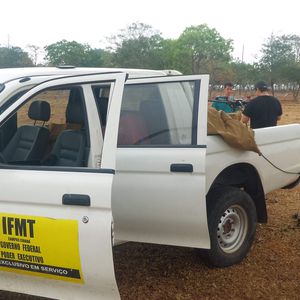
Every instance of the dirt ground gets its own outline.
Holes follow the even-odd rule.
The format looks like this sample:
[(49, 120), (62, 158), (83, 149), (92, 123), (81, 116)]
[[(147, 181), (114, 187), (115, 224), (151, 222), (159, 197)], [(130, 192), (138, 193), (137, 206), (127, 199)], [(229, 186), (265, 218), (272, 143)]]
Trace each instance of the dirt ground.
[[(172, 299), (179, 300), (190, 299), (194, 300), (203, 299), (209, 300), (218, 299), (300, 299), (300, 219), (300, 186), (290, 190), (277, 190), (267, 195), (267, 202), (269, 217), (268, 224), (258, 225), (256, 238), (251, 251), (246, 259), (240, 264), (230, 267), (221, 269), (208, 267), (198, 255), (196, 249), (136, 243), (127, 243), (114, 248), (115, 272), (122, 299), (131, 300), (142, 299), (157, 300)], [(284, 113), (281, 124), (300, 122), (300, 103), (296, 103), (290, 100), (282, 99)], [(36, 300), (41, 298), (4, 292), (0, 292), (0, 299), (21, 299)]]

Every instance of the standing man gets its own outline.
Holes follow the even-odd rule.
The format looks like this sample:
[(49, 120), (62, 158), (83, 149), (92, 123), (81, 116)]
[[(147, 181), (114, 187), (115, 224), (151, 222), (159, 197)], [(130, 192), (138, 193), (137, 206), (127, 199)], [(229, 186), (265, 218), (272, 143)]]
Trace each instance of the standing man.
[(227, 113), (231, 113), (237, 111), (235, 110), (239, 110), (234, 106), (233, 88), (233, 84), (230, 82), (228, 82), (224, 84), (224, 92), (222, 96), (218, 96), (213, 100), (212, 107), (216, 109), (217, 110), (222, 110)]
[(250, 127), (253, 129), (267, 127), (276, 126), (278, 121), (281, 117), (282, 113), (282, 109), (281, 104), (278, 99), (268, 94), (268, 87), (267, 83), (263, 81), (260, 81), (255, 84), (255, 93), (256, 97), (248, 103), (245, 109), (242, 114), (242, 119), (241, 119), (243, 123), (248, 123), (250, 119)]

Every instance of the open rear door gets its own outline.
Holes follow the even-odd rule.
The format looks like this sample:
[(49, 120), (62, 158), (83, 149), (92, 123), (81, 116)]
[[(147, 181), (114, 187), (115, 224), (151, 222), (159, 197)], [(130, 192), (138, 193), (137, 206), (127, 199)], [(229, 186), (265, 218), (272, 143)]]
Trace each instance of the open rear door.
[(115, 224), (115, 239), (203, 248), (210, 248), (210, 242), (207, 223), (206, 206), (206, 166), (207, 107), (209, 75), (191, 75), (189, 76), (170, 76), (149, 78), (129, 79), (126, 83), (121, 109), (120, 126), (117, 155), (117, 173), (114, 182), (112, 205)]
[(84, 128), (87, 141), (85, 149), (86, 155), (86, 166), (55, 165), (51, 166), (37, 165), (33, 162), (6, 162), (0, 163), (0, 289), (60, 299), (119, 299), (119, 294), (115, 279), (112, 251), (112, 231), (111, 191), (115, 170), (115, 158), (117, 131), (114, 127), (118, 121), (119, 115), (108, 117), (106, 139), (103, 143), (97, 108), (91, 88), (93, 84), (103, 84), (110, 88), (110, 106), (115, 111), (120, 110), (120, 106), (126, 74), (118, 73), (83, 76), (76, 76), (48, 81), (32, 89), (10, 106), (0, 117), (0, 127), (29, 100), (43, 91), (57, 90), (59, 96), (61, 88), (79, 91), (85, 123)]

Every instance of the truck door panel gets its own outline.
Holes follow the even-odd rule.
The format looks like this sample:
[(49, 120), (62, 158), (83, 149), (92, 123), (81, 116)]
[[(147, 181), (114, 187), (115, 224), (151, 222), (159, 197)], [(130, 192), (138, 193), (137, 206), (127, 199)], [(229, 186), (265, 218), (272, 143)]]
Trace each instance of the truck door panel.
[(24, 95), (9, 107), (0, 117), (0, 126), (6, 118), (20, 109), (24, 103), (44, 91), (56, 89), (58, 97), (62, 94), (61, 87), (72, 86), (80, 87), (85, 105), (84, 113), (87, 121), (86, 126), (89, 150), (86, 167), (79, 167), (50, 165), (17, 162), (0, 164), (0, 187), (1, 191), (0, 204), (0, 274), (1, 278), (0, 289), (60, 299), (119, 299), (119, 294), (115, 279), (112, 252), (112, 231), (111, 192), (115, 166), (115, 152), (117, 136), (112, 134), (107, 142), (101, 138), (101, 126), (97, 115), (96, 108), (90, 85), (94, 83), (104, 83), (112, 88), (111, 96), (114, 100), (111, 105), (116, 111), (120, 105), (126, 73), (61, 78), (46, 82), (34, 88)]
[[(206, 118), (203, 114), (199, 117), (198, 110), (206, 111), (208, 80), (207, 76), (177, 76), (171, 77), (131, 80), (128, 81), (124, 91), (119, 128), (116, 177), (113, 186), (113, 195), (112, 202), (116, 239), (206, 248), (210, 246), (207, 224), (205, 190)], [(130, 123), (135, 122), (138, 116), (141, 125), (125, 124), (122, 116), (136, 114), (135, 121), (132, 117)], [(145, 126), (145, 130), (140, 129)]]

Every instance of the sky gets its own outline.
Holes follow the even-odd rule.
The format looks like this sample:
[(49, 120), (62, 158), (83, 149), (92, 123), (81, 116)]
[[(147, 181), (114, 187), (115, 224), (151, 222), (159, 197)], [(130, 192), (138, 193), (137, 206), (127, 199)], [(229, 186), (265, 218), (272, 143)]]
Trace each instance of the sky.
[(153, 0), (149, 1), (141, 0), (83, 0), (1, 0), (0, 37), (0, 46), (18, 46), (28, 51), (27, 45), (35, 45), (41, 47), (64, 40), (90, 44), (91, 47), (104, 49), (107, 44), (106, 38), (117, 33), (134, 22), (141, 22), (150, 25), (161, 33), (164, 38), (177, 39), (185, 28), (205, 23), (211, 28), (215, 28), (224, 39), (232, 39), (234, 48), (233, 57), (251, 63), (259, 58), (261, 47), (271, 35), (292, 34), (300, 35), (300, 1), (294, 0), (277, 1), (265, 0), (206, 0)]

